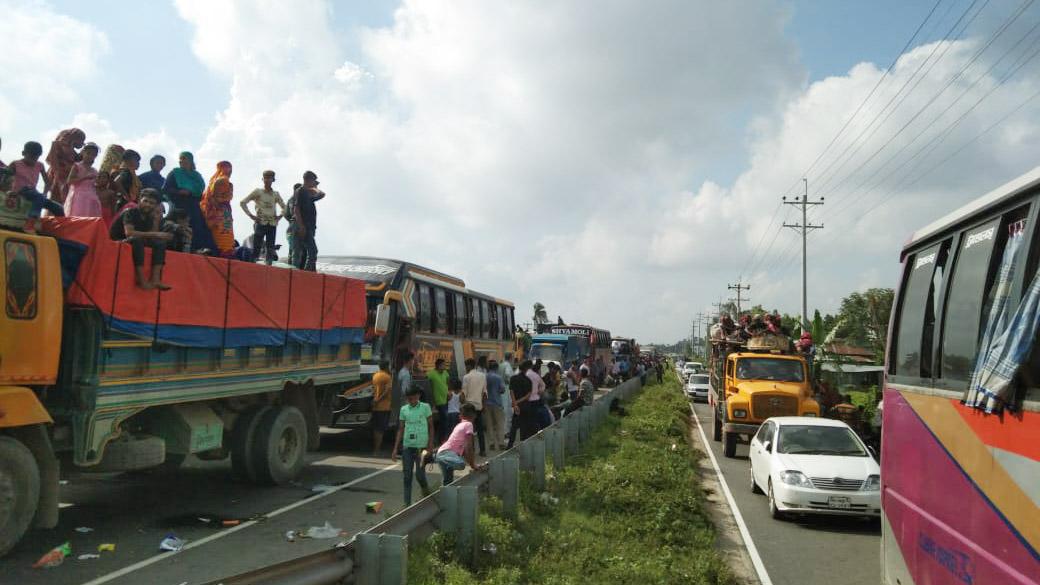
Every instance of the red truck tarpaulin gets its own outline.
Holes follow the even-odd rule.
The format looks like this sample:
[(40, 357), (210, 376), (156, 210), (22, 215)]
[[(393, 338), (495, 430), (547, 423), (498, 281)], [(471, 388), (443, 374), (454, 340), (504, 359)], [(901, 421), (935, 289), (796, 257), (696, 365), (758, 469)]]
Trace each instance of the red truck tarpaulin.
[[(362, 339), (366, 316), (364, 282), (355, 279), (177, 252), (168, 252), (162, 280), (173, 288), (169, 291), (145, 290), (135, 285), (130, 245), (110, 239), (103, 221), (97, 218), (46, 218), (43, 224), (43, 233), (88, 247), (66, 296), (67, 303), (74, 306), (96, 307), (103, 315), (106, 326), (114, 331), (162, 343), (198, 347), (277, 346), (289, 341), (326, 344), (359, 343)], [(150, 270), (150, 258), (146, 256), (146, 271)]]

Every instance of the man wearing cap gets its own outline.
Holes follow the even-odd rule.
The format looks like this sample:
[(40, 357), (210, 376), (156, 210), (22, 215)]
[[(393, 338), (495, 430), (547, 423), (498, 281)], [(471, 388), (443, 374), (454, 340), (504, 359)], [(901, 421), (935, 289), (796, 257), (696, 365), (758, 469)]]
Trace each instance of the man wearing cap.
[[(279, 193), (271, 188), (276, 176), (273, 170), (267, 170), (262, 173), (263, 188), (254, 189), (249, 195), (240, 202), (241, 207), (254, 222), (253, 247), (255, 253), (258, 258), (260, 251), (264, 250), (265, 264), (272, 265), (276, 252), (276, 225), (285, 213), (286, 207)], [(249, 210), (249, 202), (255, 202), (255, 214)], [(281, 214), (277, 213), (280, 207)]]
[(295, 201), (295, 210), (293, 214), (296, 221), (297, 231), (298, 261), (297, 268), (312, 271), (316, 271), (316, 258), (318, 251), (315, 240), (316, 220), (316, 209), (315, 202), (325, 197), (325, 193), (318, 189), (319, 182), (315, 173), (311, 171), (306, 171), (303, 176), (303, 185), (294, 193)]

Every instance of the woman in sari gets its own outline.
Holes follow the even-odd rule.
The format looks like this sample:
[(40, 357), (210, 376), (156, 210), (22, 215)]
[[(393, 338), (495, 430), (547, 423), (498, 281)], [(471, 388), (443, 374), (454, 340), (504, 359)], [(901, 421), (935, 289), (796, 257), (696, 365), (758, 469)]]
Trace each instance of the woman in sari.
[(48, 176), (51, 186), (50, 198), (63, 205), (67, 197), (69, 186), (69, 175), (73, 167), (80, 159), (77, 150), (83, 147), (85, 142), (85, 133), (76, 127), (60, 131), (53, 142), (45, 160), (48, 167)]
[(203, 193), (206, 189), (205, 179), (196, 170), (192, 153), (185, 151), (179, 155), (179, 166), (171, 171), (167, 176), (162, 191), (168, 196), (173, 208), (183, 209), (187, 214), (192, 231), (191, 251), (206, 250), (213, 251), (217, 249), (202, 213), (200, 204)]
[(201, 209), (213, 238), (220, 256), (225, 257), (231, 257), (234, 253), (235, 245), (233, 229), (233, 221), (230, 203), (233, 197), (233, 185), (230, 181), (232, 166), (229, 161), (222, 161), (217, 164), (216, 172), (211, 178), (202, 198)]

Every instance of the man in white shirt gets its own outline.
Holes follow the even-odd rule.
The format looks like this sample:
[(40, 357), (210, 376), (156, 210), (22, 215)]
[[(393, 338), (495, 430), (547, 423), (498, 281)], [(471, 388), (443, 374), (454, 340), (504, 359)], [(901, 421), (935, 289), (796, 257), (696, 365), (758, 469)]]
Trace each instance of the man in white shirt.
[(467, 371), (462, 380), (462, 399), (464, 403), (472, 404), (476, 410), (477, 414), (473, 422), (477, 432), (480, 456), (486, 456), (486, 447), (485, 432), (483, 422), (483, 407), (484, 401), (487, 397), (487, 382), (485, 374), (476, 369), (476, 362), (473, 358), (465, 359), (465, 366)]
[[(507, 387), (510, 380), (515, 372), (512, 363), (514, 355), (510, 352), (506, 352), (504, 361), (499, 366), (499, 371)], [(503, 404), (504, 418), (504, 429), (505, 437), (509, 435), (513, 416), (512, 399), (506, 399)]]

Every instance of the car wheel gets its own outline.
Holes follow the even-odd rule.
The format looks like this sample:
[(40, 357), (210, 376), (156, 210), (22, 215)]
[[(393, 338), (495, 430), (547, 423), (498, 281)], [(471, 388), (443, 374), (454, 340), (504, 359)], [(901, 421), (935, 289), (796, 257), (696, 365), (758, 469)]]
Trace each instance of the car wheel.
[(757, 484), (754, 477), (753, 466), (749, 465), (749, 475), (751, 492), (754, 494), (759, 494), (763, 493)]
[(777, 507), (775, 500), (771, 479), (769, 480), (768, 487), (768, 492), (767, 496), (770, 514), (773, 519), (782, 520), (785, 518), (785, 514)]
[(736, 456), (737, 442), (738, 437), (736, 433), (728, 432), (723, 432), (724, 454), (726, 458), (732, 458)]

